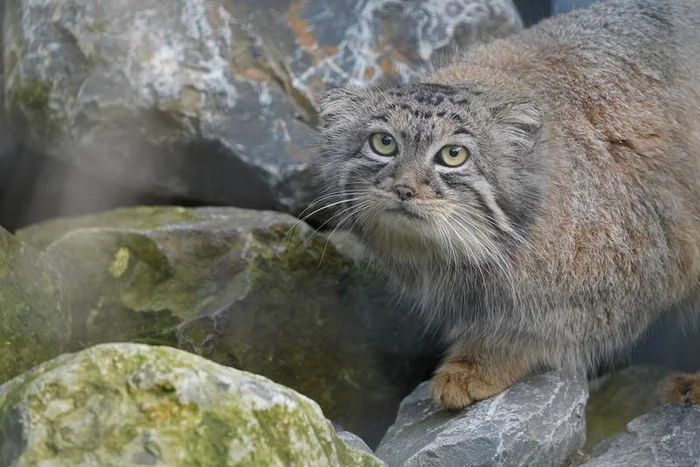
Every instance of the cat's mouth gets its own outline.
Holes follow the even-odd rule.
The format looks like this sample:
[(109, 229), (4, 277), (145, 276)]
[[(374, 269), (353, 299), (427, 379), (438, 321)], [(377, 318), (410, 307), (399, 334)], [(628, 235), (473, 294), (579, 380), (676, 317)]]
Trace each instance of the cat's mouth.
[(419, 213), (418, 213), (416, 209), (406, 203), (403, 202), (401, 203), (387, 208), (386, 211), (393, 214), (407, 218), (415, 220), (425, 220), (425, 217)]

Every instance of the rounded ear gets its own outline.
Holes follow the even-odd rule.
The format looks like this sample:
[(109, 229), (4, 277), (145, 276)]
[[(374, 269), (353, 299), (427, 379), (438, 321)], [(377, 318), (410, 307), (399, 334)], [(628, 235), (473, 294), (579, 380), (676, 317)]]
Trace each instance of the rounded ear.
[(355, 88), (336, 88), (328, 90), (320, 102), (319, 123), (320, 128), (327, 128), (336, 124), (342, 120), (366, 99), (367, 91)]
[(505, 131), (513, 138), (515, 143), (520, 143), (524, 146), (528, 146), (537, 142), (543, 129), (544, 121), (543, 113), (538, 103), (530, 99), (517, 99), (519, 100), (510, 101), (492, 108), (492, 113), (496, 121), (496, 125), (502, 126)]

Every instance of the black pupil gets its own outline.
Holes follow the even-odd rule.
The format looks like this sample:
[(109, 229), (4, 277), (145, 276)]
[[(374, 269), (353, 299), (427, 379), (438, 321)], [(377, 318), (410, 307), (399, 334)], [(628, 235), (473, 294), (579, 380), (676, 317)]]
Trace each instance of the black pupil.
[(454, 158), (455, 158), (459, 155), (460, 151), (460, 148), (458, 147), (453, 147), (449, 149), (449, 155)]
[(387, 135), (386, 135), (381, 138), (381, 144), (385, 146), (390, 146), (393, 141), (392, 137)]

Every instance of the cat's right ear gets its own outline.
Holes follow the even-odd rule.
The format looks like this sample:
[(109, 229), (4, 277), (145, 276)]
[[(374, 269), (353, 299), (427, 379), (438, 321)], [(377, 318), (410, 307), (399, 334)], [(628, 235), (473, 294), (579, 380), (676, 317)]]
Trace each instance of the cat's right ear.
[(335, 88), (329, 90), (320, 101), (319, 120), (318, 119), (320, 128), (328, 128), (337, 124), (352, 115), (357, 108), (363, 101), (366, 97), (366, 91), (355, 88)]

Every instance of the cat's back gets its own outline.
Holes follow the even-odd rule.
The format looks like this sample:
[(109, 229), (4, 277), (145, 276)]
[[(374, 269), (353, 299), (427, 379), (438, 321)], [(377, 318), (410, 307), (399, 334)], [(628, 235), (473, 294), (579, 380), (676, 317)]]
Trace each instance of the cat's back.
[(427, 81), (442, 83), (474, 83), (515, 96), (532, 97), (544, 106), (552, 148), (547, 152), (556, 168), (551, 190), (530, 235), (538, 251), (551, 252), (539, 259), (548, 266), (532, 270), (551, 272), (541, 279), (544, 284), (559, 281), (574, 289), (583, 284), (599, 284), (601, 278), (630, 289), (630, 295), (644, 285), (663, 283), (667, 293), (675, 295), (676, 284), (694, 282), (700, 272), (700, 204), (700, 53), (700, 4), (695, 0), (613, 0), (547, 20), (516, 35), (472, 49), (463, 60), (428, 77)]

